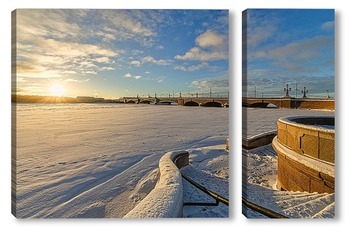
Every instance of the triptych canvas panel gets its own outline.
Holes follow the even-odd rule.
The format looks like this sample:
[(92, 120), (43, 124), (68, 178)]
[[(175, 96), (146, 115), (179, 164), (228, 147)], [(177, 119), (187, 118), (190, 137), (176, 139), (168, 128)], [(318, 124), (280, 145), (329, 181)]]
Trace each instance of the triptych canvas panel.
[(18, 9), (12, 12), (12, 214), (19, 218), (231, 218), (229, 203), (232, 194), (229, 183), (234, 183), (230, 177), (230, 154), (238, 151), (242, 153), (242, 212), (248, 218), (335, 218), (335, 161), (334, 10), (320, 9), (247, 9), (242, 14), (242, 91), (243, 132), (241, 150), (236, 150), (229, 134), (239, 135), (229, 129), (230, 88), (228, 79), (240, 77), (230, 73), (229, 10), (132, 10), (110, 9)]
[(335, 151), (334, 48), (334, 10), (320, 9), (248, 9), (242, 13), (243, 29), (243, 55), (242, 112), (243, 116), (242, 143), (242, 166), (243, 176), (242, 180), (243, 200), (242, 210), (244, 215), (249, 218), (333, 218), (335, 214)]

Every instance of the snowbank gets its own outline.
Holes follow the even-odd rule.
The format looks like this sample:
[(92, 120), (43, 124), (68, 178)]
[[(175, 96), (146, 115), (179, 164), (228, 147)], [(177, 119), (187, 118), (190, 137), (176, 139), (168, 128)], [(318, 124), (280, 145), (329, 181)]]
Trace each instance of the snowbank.
[(183, 193), (182, 178), (178, 168), (174, 163), (175, 158), (182, 154), (186, 154), (186, 151), (179, 152), (168, 152), (160, 159), (159, 163), (159, 167), (160, 177), (158, 182), (153, 190), (132, 210), (123, 217), (125, 218), (165, 218), (182, 217), (183, 209)]

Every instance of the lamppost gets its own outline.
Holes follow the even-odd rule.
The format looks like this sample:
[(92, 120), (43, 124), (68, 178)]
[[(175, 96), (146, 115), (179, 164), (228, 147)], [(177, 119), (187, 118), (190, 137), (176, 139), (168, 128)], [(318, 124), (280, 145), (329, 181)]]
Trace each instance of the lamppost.
[(297, 84), (296, 82), (295, 89), (295, 93), (296, 97), (294, 98), (297, 98), (299, 88), (298, 90), (297, 85)]
[(308, 89), (307, 91), (305, 86), (303, 89), (305, 90), (302, 90), (303, 98), (307, 98), (306, 93), (308, 93)]
[(286, 91), (285, 98), (290, 98), (289, 92), (291, 91), (291, 87), (290, 89), (289, 84), (286, 84), (286, 88), (284, 88), (285, 93)]
[(254, 98), (256, 98), (256, 93), (257, 93), (256, 89), (256, 85), (255, 87), (255, 91)]

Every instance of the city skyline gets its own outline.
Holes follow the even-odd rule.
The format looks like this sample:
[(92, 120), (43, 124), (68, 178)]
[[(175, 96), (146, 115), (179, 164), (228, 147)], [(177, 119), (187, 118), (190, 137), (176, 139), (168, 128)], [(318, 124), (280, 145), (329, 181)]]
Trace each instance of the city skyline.
[(118, 98), (124, 96), (147, 95), (175, 93), (194, 93), (225, 92), (229, 92), (228, 58), (229, 54), (228, 43), (229, 38), (228, 23), (228, 10), (145, 10), (83, 9), (21, 9), (15, 11), (13, 19), (15, 32), (15, 61), (12, 66), (16, 71), (16, 78), (13, 82), (14, 93), (21, 95), (88, 96), (111, 98)]
[(243, 75), (246, 74), (243, 78), (243, 96), (258, 97), (264, 96), (265, 97), (273, 96), (282, 97), (287, 83), (291, 89), (290, 94), (293, 97), (303, 97), (302, 92), (305, 86), (309, 97), (326, 97), (328, 94), (334, 97), (335, 80), (334, 67), (334, 9), (248, 9), (243, 16), (243, 34), (246, 34), (246, 39), (242, 41), (246, 52), (246, 57), (243, 57)]

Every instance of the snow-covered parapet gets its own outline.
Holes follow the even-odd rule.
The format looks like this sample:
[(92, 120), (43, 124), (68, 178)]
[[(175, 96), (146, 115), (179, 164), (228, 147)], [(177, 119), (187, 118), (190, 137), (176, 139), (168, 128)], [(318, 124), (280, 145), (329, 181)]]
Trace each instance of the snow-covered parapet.
[(271, 130), (273, 131), (270, 131), (258, 134), (247, 138), (245, 137), (242, 138), (242, 144), (244, 148), (250, 149), (258, 147), (265, 145), (270, 144), (275, 136), (277, 135), (277, 131), (275, 130)]
[(180, 155), (187, 154), (188, 159), (188, 154), (185, 150), (180, 152), (169, 152), (162, 156), (159, 162), (159, 169), (160, 175), (159, 180), (153, 190), (133, 209), (129, 213), (124, 216), (124, 218), (167, 218), (182, 217), (183, 209), (183, 191), (182, 180), (181, 175), (179, 170), (173, 161)]

